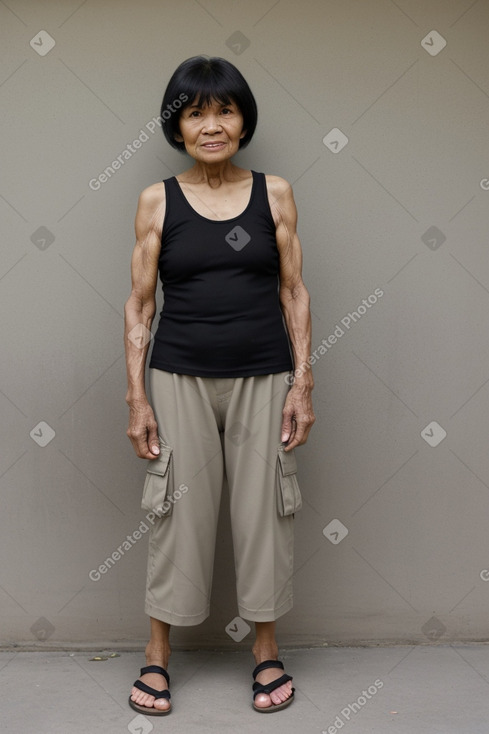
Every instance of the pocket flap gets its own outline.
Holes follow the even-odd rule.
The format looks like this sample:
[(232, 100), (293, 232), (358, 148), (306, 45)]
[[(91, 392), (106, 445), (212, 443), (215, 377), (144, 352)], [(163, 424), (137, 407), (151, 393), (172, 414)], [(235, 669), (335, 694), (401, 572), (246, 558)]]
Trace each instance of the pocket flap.
[(281, 517), (285, 517), (294, 514), (302, 508), (302, 498), (296, 475), (297, 469), (295, 454), (293, 449), (289, 452), (284, 452), (283, 445), (279, 445), (278, 450), (277, 479), (277, 506), (278, 512)]
[(297, 473), (297, 466), (296, 459), (295, 455), (293, 451), (289, 452), (285, 452), (282, 446), (280, 445), (278, 455), (283, 475), (286, 476)]
[(164, 444), (160, 441), (160, 453), (156, 459), (148, 459), (147, 472), (151, 474), (156, 474), (164, 477), (168, 471), (172, 452), (172, 448)]
[(142, 509), (153, 512), (159, 517), (167, 517), (172, 514), (173, 505), (172, 500), (173, 479), (172, 472), (172, 451), (174, 450), (160, 439), (160, 453), (157, 458), (147, 460), (146, 474), (141, 505)]

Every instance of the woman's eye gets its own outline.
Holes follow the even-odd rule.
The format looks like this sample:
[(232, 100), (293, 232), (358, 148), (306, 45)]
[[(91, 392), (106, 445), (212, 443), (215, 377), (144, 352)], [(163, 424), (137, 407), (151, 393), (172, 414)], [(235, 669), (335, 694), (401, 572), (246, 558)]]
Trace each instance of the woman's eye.
[(200, 113), (200, 112), (196, 110), (195, 110), (191, 112), (190, 117), (195, 117), (201, 114)]
[(223, 114), (231, 113), (232, 111), (232, 110), (228, 108), (224, 108), (222, 111)]

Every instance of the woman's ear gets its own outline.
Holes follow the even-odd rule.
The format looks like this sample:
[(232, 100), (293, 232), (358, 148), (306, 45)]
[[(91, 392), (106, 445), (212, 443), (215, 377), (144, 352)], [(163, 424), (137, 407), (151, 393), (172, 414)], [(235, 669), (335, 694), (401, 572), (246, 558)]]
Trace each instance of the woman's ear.
[(183, 142), (183, 136), (179, 133), (175, 133), (174, 135), (174, 139), (178, 142)]

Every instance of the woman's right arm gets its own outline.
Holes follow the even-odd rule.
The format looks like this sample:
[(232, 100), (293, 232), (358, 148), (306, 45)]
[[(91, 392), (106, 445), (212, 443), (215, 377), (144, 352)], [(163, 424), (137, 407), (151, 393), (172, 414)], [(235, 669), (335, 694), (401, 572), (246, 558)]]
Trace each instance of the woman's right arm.
[(135, 221), (136, 242), (131, 261), (131, 293), (125, 305), (125, 323), (124, 338), (128, 386), (126, 398), (130, 411), (127, 433), (138, 456), (147, 459), (155, 459), (159, 453), (158, 429), (153, 410), (147, 399), (145, 385), (145, 364), (151, 338), (151, 327), (156, 308), (155, 294), (158, 276), (158, 260), (160, 252), (162, 227), (165, 210), (164, 184), (156, 184), (144, 190), (139, 198)]

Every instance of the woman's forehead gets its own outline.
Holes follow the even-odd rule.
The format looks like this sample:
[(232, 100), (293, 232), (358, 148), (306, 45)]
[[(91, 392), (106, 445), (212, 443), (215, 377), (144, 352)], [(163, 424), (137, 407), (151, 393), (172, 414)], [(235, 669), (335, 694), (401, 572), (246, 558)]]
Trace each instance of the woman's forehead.
[(236, 106), (236, 104), (232, 98), (228, 97), (225, 99), (220, 99), (212, 96), (208, 96), (202, 93), (196, 95), (194, 99), (186, 106), (193, 108), (218, 107), (233, 104)]

